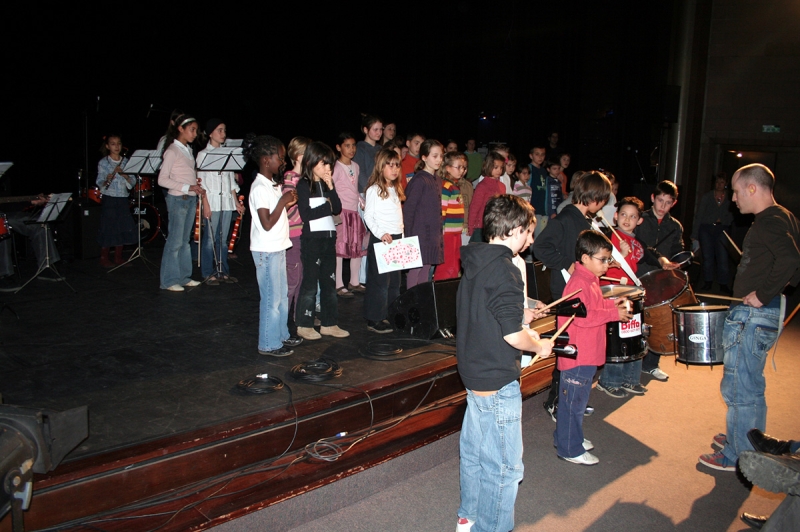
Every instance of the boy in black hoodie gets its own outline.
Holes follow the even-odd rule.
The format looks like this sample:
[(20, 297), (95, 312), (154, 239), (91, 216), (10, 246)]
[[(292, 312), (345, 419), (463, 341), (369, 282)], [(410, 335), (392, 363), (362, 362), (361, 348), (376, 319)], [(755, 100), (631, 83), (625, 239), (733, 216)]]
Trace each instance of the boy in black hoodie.
[(514, 505), (518, 485), (523, 475), (521, 417), (521, 394), (519, 384), (521, 351), (534, 352), (545, 358), (551, 354), (552, 341), (539, 339), (537, 334), (521, 327), (534, 319), (534, 311), (523, 308), (524, 297), (521, 273), (511, 258), (525, 247), (535, 226), (534, 209), (526, 202), (513, 194), (493, 197), (486, 205), (483, 218), (485, 242), (476, 242), (462, 249), (463, 274), (457, 296), (457, 351), (458, 371), (467, 390), (467, 406), (460, 438), (460, 471), (461, 503), (458, 513), (458, 530), (467, 530), (477, 521), (481, 530), (511, 530), (514, 526)]

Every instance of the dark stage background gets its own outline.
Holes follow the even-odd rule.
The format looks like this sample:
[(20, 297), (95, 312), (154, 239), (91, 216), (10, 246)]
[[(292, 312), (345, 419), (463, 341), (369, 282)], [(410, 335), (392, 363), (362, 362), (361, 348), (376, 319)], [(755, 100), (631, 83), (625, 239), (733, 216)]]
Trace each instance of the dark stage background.
[(102, 135), (117, 131), (128, 149), (153, 148), (166, 127), (169, 111), (177, 107), (197, 115), (202, 126), (212, 115), (226, 120), (230, 139), (251, 132), (276, 135), (286, 143), (300, 133), (330, 143), (342, 129), (358, 133), (361, 112), (375, 113), (397, 123), (400, 135), (416, 130), (439, 140), (477, 136), (479, 143), (506, 141), (520, 160), (553, 129), (560, 133), (561, 145), (574, 155), (570, 171), (599, 166), (615, 172), (626, 188), (644, 176), (653, 181), (649, 155), (657, 145), (664, 118), (674, 2), (494, 1), (461, 0), (418, 3), (331, 3), (319, 8), (307, 2), (220, 3), (215, 10), (185, 3), (144, 10), (139, 4), (102, 4), (98, 8), (46, 9), (43, 4), (30, 5), (17, 15), (5, 14), (5, 72), (0, 109), (0, 160), (16, 164), (0, 182), (0, 191), (8, 195), (77, 189), (76, 172), (83, 167), (94, 182)]

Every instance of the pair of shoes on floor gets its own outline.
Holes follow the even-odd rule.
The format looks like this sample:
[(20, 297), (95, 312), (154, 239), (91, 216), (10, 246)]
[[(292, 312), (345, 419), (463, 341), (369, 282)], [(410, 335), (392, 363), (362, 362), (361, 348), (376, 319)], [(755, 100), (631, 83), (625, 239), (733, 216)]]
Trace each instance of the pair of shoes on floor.
[(337, 338), (341, 338), (348, 337), (350, 333), (338, 327), (338, 325), (331, 326), (321, 326), (320, 330), (320, 334), (326, 336), (332, 336)]
[(284, 357), (289, 356), (293, 353), (293, 349), (284, 345), (279, 348), (275, 350), (263, 350), (259, 349), (258, 352), (259, 354), (264, 355), (276, 357)]
[(727, 438), (725, 433), (719, 433), (713, 437), (711, 446), (720, 450), (724, 448), (727, 444)]
[(316, 340), (321, 339), (321, 335), (312, 327), (297, 327), (297, 335), (306, 340)]
[(386, 321), (375, 322), (367, 320), (367, 330), (380, 334), (384, 334), (394, 332), (390, 325), (384, 322)]
[(736, 468), (736, 463), (730, 460), (720, 452), (714, 452), (716, 453), (704, 454), (699, 457), (698, 462), (703, 465), (712, 469), (723, 471), (735, 472)]
[(648, 371), (642, 371), (642, 373), (651, 375), (651, 376), (660, 381), (666, 381), (669, 379), (669, 375), (667, 374), (659, 368), (655, 368)]
[[(593, 443), (589, 440), (584, 438), (582, 445), (585, 451), (590, 451), (594, 449), (594, 447)], [(558, 447), (555, 444), (554, 447)]]
[(350, 292), (355, 293), (363, 293), (365, 292), (365, 288), (362, 284), (354, 285), (348, 283), (348, 288)]
[(183, 285), (185, 287), (195, 287), (201, 285), (199, 284), (203, 284), (199, 281), (189, 279), (191, 280)]
[(611, 397), (618, 399), (622, 399), (628, 396), (627, 392), (620, 388), (612, 387), (607, 387), (598, 382), (596, 386), (598, 390), (602, 391)]
[(640, 384), (634, 384), (622, 383), (622, 390), (631, 394), (638, 395), (644, 395), (647, 390), (645, 387)]
[(354, 294), (346, 288), (342, 286), (343, 287), (336, 288), (336, 293), (339, 297), (346, 298), (353, 298)]
[(800, 495), (800, 453), (775, 455), (754, 451), (742, 451), (739, 456), (739, 466), (745, 477), (757, 486), (766, 490), (777, 493), (785, 493), (789, 495)]
[(760, 530), (766, 522), (768, 518), (767, 516), (761, 516), (748, 513), (744, 512), (740, 517), (741, 520), (751, 528), (756, 530)]
[(214, 276), (210, 276), (205, 282), (207, 285), (216, 286), (220, 284), (220, 279)]
[(297, 336), (290, 336), (289, 338), (283, 341), (282, 342), (284, 346), (289, 347), (295, 347), (299, 345), (303, 342), (304, 338)]
[(755, 450), (764, 453), (775, 455), (779, 455), (786, 454), (791, 452), (791, 446), (793, 442), (790, 440), (779, 440), (764, 433), (758, 429), (751, 429), (747, 434), (747, 438), (753, 446)]
[(585, 451), (584, 453), (576, 457), (564, 457), (558, 456), (558, 458), (572, 463), (589, 466), (595, 465), (599, 463), (599, 459), (588, 451)]

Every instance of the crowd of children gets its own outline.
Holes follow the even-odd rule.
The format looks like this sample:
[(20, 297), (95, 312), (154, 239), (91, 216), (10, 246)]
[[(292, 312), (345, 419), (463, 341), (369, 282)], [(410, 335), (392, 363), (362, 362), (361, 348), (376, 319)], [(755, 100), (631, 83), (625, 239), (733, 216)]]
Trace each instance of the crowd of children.
[[(542, 303), (528, 304), (524, 253), (530, 245), (533, 255), (551, 271), (550, 292), (553, 300), (576, 291), (587, 310), (586, 317), (575, 317), (566, 330), (578, 351), (577, 358), (558, 357), (546, 406), (556, 424), (553, 439), (559, 459), (588, 466), (599, 462), (583, 432), (583, 418), (593, 410), (587, 404), (593, 380), (603, 365), (597, 388), (615, 398), (647, 392), (639, 380), (644, 372), (666, 381), (654, 354), (628, 362), (606, 363), (605, 324), (632, 318), (627, 298), (604, 299), (601, 284), (631, 284), (631, 277), (657, 268), (676, 268), (667, 258), (682, 250), (682, 225), (668, 214), (677, 201), (677, 188), (670, 182), (659, 183), (651, 198), (654, 207), (646, 212), (642, 200), (627, 196), (616, 204), (613, 175), (604, 171), (575, 172), (567, 188), (570, 155), (537, 145), (529, 152), (530, 164), (520, 164), (507, 147), (499, 144), (482, 157), (471, 138), (462, 153), (451, 139), (444, 144), (415, 132), (400, 138), (395, 124), (384, 125), (378, 116), (364, 115), (361, 125), (363, 141), (343, 131), (332, 146), (299, 135), (285, 145), (275, 137), (248, 135), (243, 142), (243, 154), (258, 169), (246, 199), (252, 218), (250, 244), (260, 294), (258, 353), (275, 357), (287, 357), (305, 340), (350, 336), (338, 324), (338, 300), (363, 296), (363, 316), (368, 331), (380, 334), (392, 332), (387, 308), (401, 294), (401, 271), (379, 271), (376, 252), (403, 237), (418, 237), (422, 266), (405, 271), (406, 289), (428, 281), (461, 278), (457, 304), (459, 331), (457, 342), (458, 370), (467, 390), (467, 408), (461, 435), (461, 501), (458, 530), (468, 530), (478, 520), (484, 528), (512, 529), (515, 489), (522, 477), (519, 380), (522, 350), (548, 357), (554, 345), (524, 325), (543, 316)], [(238, 196), (242, 182), (233, 173), (197, 170), (205, 158), (223, 146), (228, 132), (223, 120), (210, 119), (201, 133), (193, 116), (181, 113), (171, 118), (158, 183), (167, 189), (169, 233), (162, 260), (161, 288), (177, 292), (201, 283), (191, 279), (189, 234), (196, 218), (208, 220), (202, 247), (202, 275), (208, 284), (237, 281), (230, 274), (225, 246), (232, 216), (246, 210)], [(133, 243), (135, 230), (126, 198), (136, 179), (125, 173), (120, 137), (112, 134), (103, 141), (97, 181), (106, 197), (99, 237), (104, 268), (122, 262), (122, 246)], [(591, 221), (602, 208), (613, 208), (614, 233), (602, 234)], [(190, 146), (200, 132), (209, 144), (195, 158)], [(611, 250), (619, 252), (626, 265), (615, 264)], [(490, 447), (498, 460), (485, 460)], [(349, 280), (344, 277), (345, 261), (349, 261)], [(495, 422), (502, 409), (504, 423)]]

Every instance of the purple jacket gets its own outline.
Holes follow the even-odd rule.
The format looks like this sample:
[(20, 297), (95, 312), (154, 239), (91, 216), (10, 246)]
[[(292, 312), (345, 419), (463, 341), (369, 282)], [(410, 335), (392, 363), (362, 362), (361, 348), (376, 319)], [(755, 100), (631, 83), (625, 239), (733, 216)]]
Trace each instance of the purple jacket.
[(410, 181), (406, 190), (406, 200), (403, 206), (403, 217), (406, 237), (418, 236), (421, 250), (422, 262), (427, 265), (436, 265), (444, 262), (442, 227), (441, 196), (442, 180), (423, 170), (416, 173)]

